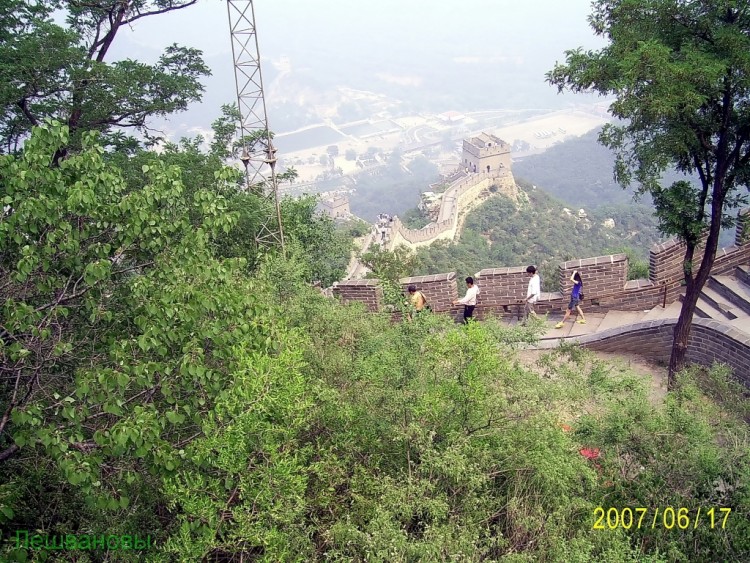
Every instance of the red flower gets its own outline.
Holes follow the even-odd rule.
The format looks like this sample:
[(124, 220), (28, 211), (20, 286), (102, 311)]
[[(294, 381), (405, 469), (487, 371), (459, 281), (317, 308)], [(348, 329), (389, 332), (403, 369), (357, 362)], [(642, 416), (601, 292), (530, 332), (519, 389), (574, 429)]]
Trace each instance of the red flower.
[(583, 448), (579, 450), (580, 454), (590, 460), (593, 460), (599, 458), (600, 452), (598, 448)]

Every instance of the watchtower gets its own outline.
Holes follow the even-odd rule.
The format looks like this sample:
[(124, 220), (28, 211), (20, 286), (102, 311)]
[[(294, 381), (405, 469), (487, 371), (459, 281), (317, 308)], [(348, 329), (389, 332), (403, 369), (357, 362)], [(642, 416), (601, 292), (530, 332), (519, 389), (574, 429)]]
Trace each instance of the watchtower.
[(511, 159), (510, 155), (511, 149), (510, 145), (494, 135), (483, 132), (479, 135), (463, 141), (462, 167), (473, 173), (484, 172), (499, 174), (502, 169), (510, 169), (511, 165)]

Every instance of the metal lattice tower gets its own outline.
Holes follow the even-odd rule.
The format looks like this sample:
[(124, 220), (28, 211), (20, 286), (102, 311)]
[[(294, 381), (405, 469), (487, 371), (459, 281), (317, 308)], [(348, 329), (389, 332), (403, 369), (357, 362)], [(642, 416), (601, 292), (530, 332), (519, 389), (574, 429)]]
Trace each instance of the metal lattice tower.
[(252, 0), (227, 0), (228, 11), (240, 123), (239, 131), (242, 148), (241, 159), (245, 167), (246, 187), (263, 195), (271, 205), (273, 212), (269, 213), (256, 236), (256, 243), (260, 246), (280, 246), (284, 251), (284, 239), (279, 202), (277, 181), (275, 169), (276, 163), (276, 152), (268, 124), (256, 30), (254, 8)]

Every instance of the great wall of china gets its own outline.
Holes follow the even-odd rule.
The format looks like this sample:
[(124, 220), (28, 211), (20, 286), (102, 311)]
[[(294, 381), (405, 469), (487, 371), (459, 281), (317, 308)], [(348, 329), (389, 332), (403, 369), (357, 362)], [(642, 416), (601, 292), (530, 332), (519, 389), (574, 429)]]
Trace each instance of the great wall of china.
[[(625, 253), (572, 260), (559, 264), (558, 271), (560, 292), (543, 293), (536, 310), (543, 314), (562, 314), (567, 305), (572, 271), (577, 269), (585, 279), (586, 314), (607, 314), (600, 330), (569, 332), (560, 336), (595, 350), (632, 353), (665, 363), (669, 357), (673, 329), (679, 312), (679, 301), (682, 296), (684, 243), (674, 239), (651, 247), (648, 279), (628, 280), (628, 260)], [(738, 213), (734, 245), (718, 250), (709, 281), (699, 300), (688, 347), (688, 360), (703, 365), (719, 362), (729, 365), (737, 378), (750, 388), (750, 208)], [(519, 192), (511, 171), (510, 147), (498, 138), (484, 133), (464, 141), (462, 160), (458, 171), (445, 182), (449, 184), (442, 196), (437, 220), (421, 229), (408, 229), (395, 217), (386, 249), (402, 246), (413, 249), (441, 240), (456, 240), (467, 213), (496, 192), (518, 200)], [(481, 269), (474, 277), (480, 288), (475, 317), (480, 320), (492, 316), (510, 318), (518, 314), (520, 301), (525, 298), (528, 280), (524, 266)], [(399, 280), (405, 294), (408, 285), (414, 285), (425, 294), (433, 311), (459, 318), (462, 308), (451, 305), (459, 297), (455, 272), (403, 278)], [(383, 312), (383, 293), (378, 279), (349, 279), (333, 285), (332, 295), (344, 302), (360, 302), (370, 312)], [(544, 348), (558, 346), (560, 338), (553, 332), (538, 345)], [(620, 318), (606, 323), (611, 313)], [(703, 255), (701, 246), (695, 256)]]
[(517, 199), (518, 191), (511, 170), (510, 146), (495, 136), (484, 133), (463, 141), (462, 159), (457, 172), (445, 181), (449, 184), (442, 195), (437, 220), (421, 229), (408, 229), (396, 216), (390, 230), (390, 236), (386, 247), (391, 250), (401, 245), (413, 249), (431, 244), (438, 240), (455, 240), (461, 229), (462, 220), (468, 212), (478, 206), (491, 195), (493, 187), (495, 192)]
[[(572, 270), (579, 270), (585, 281), (586, 313), (635, 312), (653, 311), (638, 321), (607, 330), (571, 338), (592, 349), (635, 353), (660, 361), (668, 359), (672, 330), (677, 317), (659, 318), (658, 312), (668, 304), (678, 304), (682, 291), (682, 265), (684, 244), (674, 239), (654, 246), (650, 251), (649, 279), (628, 280), (628, 260), (625, 254), (618, 254), (572, 260), (559, 264), (558, 272), (561, 292), (543, 293), (536, 309), (541, 313), (561, 314), (567, 305)], [(706, 365), (716, 361), (729, 365), (738, 378), (750, 388), (750, 255), (750, 210), (743, 210), (738, 217), (734, 245), (718, 250), (712, 272), (713, 288), (705, 288), (700, 307), (689, 342), (688, 360)], [(517, 314), (518, 304), (525, 297), (528, 279), (524, 266), (483, 269), (474, 276), (480, 288), (475, 317), (481, 320), (490, 316), (510, 318)], [(458, 286), (455, 272), (403, 278), (399, 281), (404, 291), (411, 283), (425, 294), (434, 312), (460, 317), (461, 308), (451, 305), (458, 296)], [(371, 312), (383, 312), (383, 293), (377, 279), (339, 281), (333, 288), (333, 295), (343, 302), (360, 302)], [(551, 338), (543, 346), (553, 345), (559, 340)], [(728, 286), (722, 296), (717, 294), (722, 286)], [(736, 281), (726, 280), (728, 274), (734, 276)]]
[(502, 168), (494, 172), (475, 173), (463, 175), (451, 183), (444, 193), (442, 198), (438, 221), (420, 229), (410, 229), (404, 226), (398, 218), (394, 218), (387, 249), (393, 249), (399, 246), (405, 246), (411, 249), (429, 245), (438, 240), (455, 240), (460, 232), (462, 219), (469, 212), (478, 206), (489, 197), (491, 187), (496, 188), (497, 192), (516, 199), (518, 191), (516, 184), (510, 169)]

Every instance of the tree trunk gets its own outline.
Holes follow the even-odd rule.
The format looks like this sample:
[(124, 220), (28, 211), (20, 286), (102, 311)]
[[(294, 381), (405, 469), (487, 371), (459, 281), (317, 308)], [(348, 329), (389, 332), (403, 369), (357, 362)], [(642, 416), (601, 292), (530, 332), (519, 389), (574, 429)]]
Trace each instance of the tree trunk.
[(687, 289), (678, 320), (674, 328), (672, 345), (668, 373), (668, 389), (673, 390), (676, 382), (675, 377), (677, 372), (685, 366), (688, 340), (692, 324), (692, 319), (695, 311), (697, 300), (700, 295), (702, 287), (698, 287), (697, 283), (690, 283)]
[(710, 275), (715, 259), (721, 227), (721, 216), (724, 202), (723, 194), (720, 190), (714, 189), (713, 200), (711, 206), (711, 221), (703, 255), (700, 262), (700, 266), (695, 274), (694, 254), (696, 242), (688, 243), (685, 253), (683, 265), (686, 285), (686, 293), (678, 320), (673, 332), (673, 340), (670, 358), (668, 376), (668, 390), (674, 390), (676, 373), (685, 366), (688, 341), (696, 305), (701, 292)]

